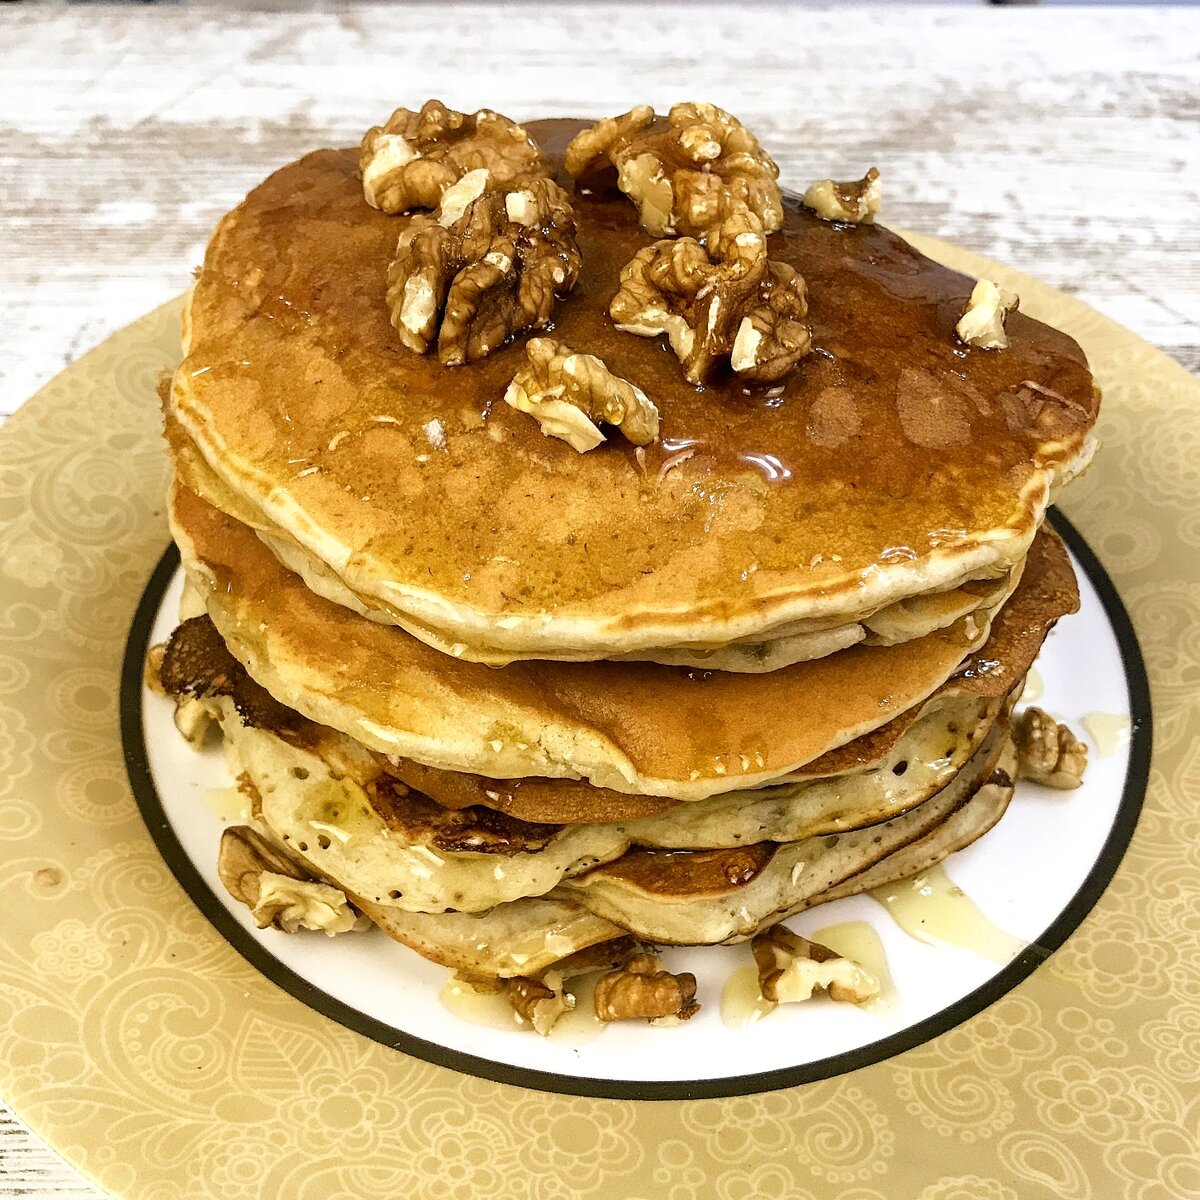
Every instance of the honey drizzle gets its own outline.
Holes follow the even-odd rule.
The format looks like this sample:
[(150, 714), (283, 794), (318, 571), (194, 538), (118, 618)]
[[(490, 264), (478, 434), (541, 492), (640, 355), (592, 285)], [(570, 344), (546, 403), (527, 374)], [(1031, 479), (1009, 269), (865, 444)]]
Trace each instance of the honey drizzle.
[(251, 804), (250, 797), (235, 785), (221, 788), (212, 788), (205, 793), (205, 802), (210, 811), (226, 825), (243, 824), (251, 819)]
[(720, 1006), (721, 1018), (727, 1029), (735, 1030), (754, 1023), (774, 1010), (778, 1004), (761, 997), (758, 972), (754, 965), (740, 967), (732, 972), (723, 987)]
[(868, 894), (886, 909), (900, 928), (916, 939), (932, 946), (962, 948), (998, 963), (1009, 963), (1028, 943), (994, 926), (939, 865), (915, 877), (877, 888)]
[(1082, 717), (1082, 724), (1092, 739), (1100, 756), (1105, 757), (1114, 755), (1129, 744), (1132, 732), (1132, 724), (1129, 717), (1122, 714), (1093, 711)]
[[(440, 991), (439, 998), (443, 1006), (457, 1018), (475, 1025), (507, 1031), (518, 1031), (527, 1036), (537, 1036), (513, 1008), (505, 991), (479, 992), (452, 976)], [(602, 1034), (607, 1026), (595, 1016), (594, 995), (596, 982), (604, 972), (594, 972), (568, 980), (566, 989), (575, 999), (575, 1007), (562, 1015), (549, 1032), (547, 1040), (569, 1047), (579, 1047), (590, 1043)]]

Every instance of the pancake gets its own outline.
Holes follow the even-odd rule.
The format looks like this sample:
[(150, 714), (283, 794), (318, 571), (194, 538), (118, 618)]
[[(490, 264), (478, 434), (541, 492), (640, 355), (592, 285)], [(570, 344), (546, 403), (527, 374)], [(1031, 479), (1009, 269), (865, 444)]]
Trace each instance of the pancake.
[(870, 885), (870, 870), (904, 848), (924, 841), (923, 856), (939, 841), (934, 833), (972, 800), (981, 812), (950, 828), (956, 841), (965, 829), (985, 830), (1000, 817), (1011, 796), (1016, 767), (1014, 750), (1005, 725), (998, 725), (955, 780), (930, 800), (907, 813), (866, 829), (779, 845), (767, 843), (735, 850), (674, 852), (638, 850), (562, 884), (555, 894), (575, 899), (595, 914), (646, 940), (666, 944), (712, 944), (745, 940), (761, 929), (833, 896), (854, 894)]
[[(596, 356), (651, 397), (660, 410), (662, 439), (638, 452), (618, 438), (582, 455), (500, 400), (525, 355), (520, 340), (469, 366), (449, 367), (403, 349), (388, 321), (386, 266), (409, 217), (380, 214), (365, 203), (352, 150), (313, 153), (275, 173), (221, 222), (212, 240), (184, 321), (188, 355), (174, 376), (169, 409), (225, 484), (380, 613), (393, 612), (466, 653), (607, 658), (685, 648), (769, 643), (797, 621), (847, 627), (900, 601), (1003, 575), (1024, 557), (1055, 488), (1087, 464), (1099, 400), (1084, 356), (1072, 339), (1017, 312), (1008, 319), (1005, 351), (964, 349), (953, 328), (975, 281), (931, 262), (885, 227), (822, 222), (791, 201), (769, 253), (805, 276), (814, 347), (777, 394), (750, 394), (732, 378), (696, 390), (657, 341), (616, 331), (606, 311), (621, 267), (648, 241), (628, 200), (604, 193), (574, 195), (583, 267), (579, 285), (555, 313), (555, 337)], [(537, 122), (529, 128), (554, 158), (576, 125)]]
[[(252, 698), (251, 688), (234, 684), (225, 695), (196, 684), (187, 690), (203, 699), (220, 724), (231, 769), (255, 797), (255, 815), (268, 832), (315, 875), (379, 906), (415, 912), (483, 911), (498, 904), (547, 893), (566, 878), (618, 858), (635, 846), (671, 849), (728, 848), (799, 840), (876, 824), (922, 804), (951, 783), (992, 728), (1001, 706), (979, 703), (969, 724), (965, 712), (950, 722), (938, 711), (917, 722), (898, 746), (892, 762), (858, 774), (751, 792), (728, 793), (646, 820), (624, 823), (556, 825), (524, 823), (482, 806), (448, 811), (382, 770), (377, 759), (343, 736), (270, 709)], [(167, 669), (173, 670), (181, 647), (174, 637), (167, 651)], [(193, 644), (193, 624), (179, 630)]]
[(993, 827), (1003, 815), (1011, 798), (1017, 765), (1014, 753), (1010, 752), (999, 760), (989, 780), (989, 786), (996, 789), (982, 797), (979, 792), (932, 831), (883, 859), (868, 869), (827, 890), (820, 898), (821, 903), (855, 895), (923, 874), (956, 852), (975, 842)]
[[(516, 901), (479, 914), (458, 913), (422, 914), (381, 907), (354, 895), (350, 899), (389, 936), (431, 960), (478, 981), (540, 975), (549, 968), (580, 955), (585, 950), (627, 939), (626, 932), (571, 901), (555, 899), (531, 899)], [(604, 960), (590, 959), (581, 968), (586, 971)]]
[[(386, 934), (481, 985), (517, 976), (536, 976), (553, 967), (566, 976), (617, 964), (630, 938), (625, 929), (562, 894), (549, 898), (527, 899), (499, 906), (482, 914), (412, 914), (351, 898)], [(728, 909), (738, 897), (736, 889), (716, 890), (684, 900), (676, 895), (660, 905), (643, 896), (622, 914), (648, 938), (667, 941), (657, 935), (686, 921), (687, 945), (701, 928), (717, 933), (737, 927), (728, 940), (741, 941), (793, 914), (919, 874), (984, 834), (1001, 818), (1011, 797), (1015, 756), (1010, 747), (1000, 756), (988, 777), (939, 825), (865, 869), (850, 874), (832, 887), (806, 894), (798, 887), (779, 886), (774, 893), (741, 897), (758, 902), (760, 911), (776, 901), (780, 906), (749, 928), (756, 914), (748, 901), (737, 906), (747, 912), (730, 921)], [(845, 864), (815, 859), (823, 877), (834, 877)], [(686, 905), (690, 916), (681, 919), (680, 910)]]
[[(481, 804), (529, 822), (579, 822), (634, 821), (673, 812), (686, 802), (663, 797), (630, 795), (573, 780), (532, 778), (503, 781), (465, 773), (437, 770), (405, 759), (391, 760), (391, 771), (403, 781), (447, 807), (459, 809)], [(926, 702), (877, 730), (811, 762), (795, 773), (760, 790), (771, 796), (805, 780), (839, 777), (854, 772), (897, 765), (913, 757), (911, 732), (914, 722), (925, 721), (927, 728), (919, 732), (922, 744), (954, 744), (983, 717), (977, 698), (962, 693), (951, 681)], [(707, 799), (748, 797), (754, 789), (744, 792), (721, 793)]]
[[(966, 656), (985, 642), (988, 629), (973, 615), (927, 637), (889, 647), (859, 647), (762, 676), (690, 671), (642, 663), (519, 663), (497, 670), (443, 656), (395, 627), (380, 626), (312, 594), (297, 577), (283, 570), (252, 532), (178, 487), (171, 502), (171, 524), (187, 571), (230, 650), (269, 693), (306, 717), (347, 734), (370, 749), (437, 767), (497, 777), (579, 778), (614, 791), (695, 800), (721, 792), (764, 786), (922, 702), (958, 670)], [(1008, 606), (1030, 643), (1038, 646), (1049, 623), (1078, 604), (1073, 575), (1061, 543), (1045, 532)], [(1000, 678), (1005, 666), (992, 653), (971, 675)]]
[[(973, 580), (956, 588), (897, 601), (851, 624), (838, 624), (831, 618), (795, 622), (775, 632), (773, 640), (657, 649), (614, 656), (614, 660), (659, 662), (668, 665), (758, 674), (830, 654), (856, 644), (891, 645), (926, 635), (980, 609), (995, 608), (1015, 585), (1020, 564), (995, 579)], [(176, 421), (167, 416), (166, 430), (179, 482), (218, 509), (254, 530), (283, 566), (300, 576), (311, 591), (377, 622), (396, 625), (442, 653), (491, 666), (504, 666), (514, 661), (514, 654), (481, 646), (446, 641), (442, 634), (376, 599), (353, 592), (334, 571), (230, 488), (209, 466)], [(595, 653), (556, 651), (539, 656), (552, 661), (589, 661)]]
[[(794, 909), (820, 895), (844, 896), (924, 867), (985, 831), (1003, 810), (991, 804), (966, 805), (984, 779), (1001, 782), (994, 763), (1008, 745), (1007, 706), (999, 723), (992, 704), (963, 746), (944, 748), (946, 727), (916, 736), (934, 713), (909, 730), (908, 759), (885, 769), (760, 794), (734, 793), (628, 826), (541, 826), (518, 822), (487, 810), (445, 811), (381, 773), (377, 759), (349, 740), (285, 710), (252, 683), (220, 647), (219, 638), (205, 617), (181, 625), (166, 649), (160, 671), (164, 688), (179, 699), (200, 698), (219, 719), (231, 768), (252, 800), (255, 826), (314, 876), (343, 890), (382, 921), (415, 937), (418, 927), (388, 913), (497, 912), (552, 890), (584, 889), (583, 905), (606, 920), (644, 936), (681, 941), (680, 913), (704, 914), (687, 941), (711, 941), (712, 922), (735, 910), (744, 925), (752, 916), (760, 920), (767, 897)], [(679, 850), (679, 846), (736, 846), (728, 850)]]
[[(373, 904), (356, 896), (351, 899), (389, 936), (481, 985), (518, 976), (536, 976), (553, 967), (565, 977), (618, 963), (630, 940), (627, 931), (566, 896), (520, 900), (480, 914), (414, 914)], [(852, 873), (832, 887), (802, 895), (802, 889), (780, 886), (773, 895), (743, 897), (769, 907), (773, 897), (782, 906), (763, 918), (756, 930), (748, 925), (755, 915), (748, 903), (740, 904), (736, 922), (728, 919), (728, 909), (738, 895), (718, 890), (683, 901), (677, 896), (660, 905), (643, 897), (625, 913), (646, 937), (681, 923), (679, 909), (686, 904), (690, 914), (688, 938), (701, 928), (717, 933), (742, 924), (727, 940), (741, 941), (793, 914), (919, 874), (981, 836), (1001, 818), (1013, 793), (1009, 770), (1016, 767), (1011, 747), (999, 758), (990, 775), (942, 823), (864, 870)], [(843, 864), (817, 860), (827, 877), (837, 874)]]

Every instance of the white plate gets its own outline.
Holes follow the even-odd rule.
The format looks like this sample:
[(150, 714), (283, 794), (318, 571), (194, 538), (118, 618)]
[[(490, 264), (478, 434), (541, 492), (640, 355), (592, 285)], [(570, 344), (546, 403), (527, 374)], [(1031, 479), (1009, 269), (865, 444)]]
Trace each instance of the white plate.
[[(464, 1020), (440, 1000), (449, 973), (377, 931), (340, 937), (260, 931), (218, 882), (215, 866), (222, 821), (205, 799), (210, 790), (232, 784), (219, 748), (195, 754), (174, 730), (171, 702), (136, 686), (146, 645), (165, 640), (176, 623), (181, 580), (169, 553), (148, 588), (127, 649), (124, 726), (131, 778), (148, 825), (169, 864), (192, 897), (240, 952), (282, 987), (330, 1017), (387, 1044), (435, 1062), (489, 1078), (575, 1094), (640, 1098), (672, 1098), (740, 1094), (822, 1078), (866, 1065), (926, 1041), (979, 1011), (1018, 983), (1064, 940), (1095, 902), (1121, 857), (1140, 809), (1148, 752), (1142, 728), (1149, 710), (1144, 671), (1121, 602), (1077, 534), (1057, 519), (1072, 546), (1082, 597), (1080, 612), (1062, 620), (1049, 637), (1036, 667), (1045, 688), (1037, 702), (1089, 741), (1089, 763), (1083, 788), (1062, 793), (1021, 782), (1005, 817), (983, 839), (950, 859), (945, 871), (994, 926), (1029, 944), (1015, 959), (1000, 964), (968, 949), (924, 944), (901, 930), (881, 904), (866, 895), (838, 901), (789, 919), (789, 927), (807, 936), (835, 923), (869, 922), (883, 943), (896, 992), (891, 1005), (871, 1011), (822, 999), (778, 1008), (760, 1020), (732, 1029), (722, 1020), (720, 998), (729, 975), (752, 961), (748, 946), (669, 948), (662, 955), (669, 970), (694, 972), (703, 1010), (685, 1025), (667, 1029), (633, 1021), (610, 1026), (596, 1040), (576, 1045)], [(1095, 712), (1131, 719), (1132, 740), (1115, 748), (1097, 746), (1083, 719)]]

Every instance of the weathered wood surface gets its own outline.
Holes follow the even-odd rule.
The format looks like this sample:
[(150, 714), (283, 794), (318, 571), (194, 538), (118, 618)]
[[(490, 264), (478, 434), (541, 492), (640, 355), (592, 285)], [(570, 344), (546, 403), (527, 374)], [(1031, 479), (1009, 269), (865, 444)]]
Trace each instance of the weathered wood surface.
[[(351, 143), (395, 105), (438, 95), (460, 108), (494, 106), (515, 117), (612, 112), (642, 100), (664, 107), (681, 98), (711, 98), (744, 118), (777, 158), (793, 188), (821, 175), (852, 176), (874, 162), (884, 171), (887, 222), (938, 234), (1023, 269), (1086, 300), (1198, 370), (1200, 347), (1200, 11), (959, 7), (593, 5), (410, 5), (285, 13), (232, 13), (226, 8), (0, 8), (0, 419), (88, 346), (185, 288), (214, 221), (269, 169), (315, 146)], [(96, 1195), (0, 1109), (0, 1196), (76, 1197)]]
[(0, 413), (8, 412), (80, 351), (185, 286), (214, 220), (270, 168), (317, 145), (351, 142), (395, 104), (438, 94), (462, 108), (488, 104), (520, 118), (550, 111), (583, 114), (701, 94), (741, 114), (776, 155), (790, 184), (879, 164), (884, 171), (887, 221), (955, 239), (1077, 294), (1197, 369), (1200, 357), (1200, 11), (1176, 10), (847, 7), (826, 11), (783, 7), (642, 5), (568, 7), (408, 5), (337, 12), (231, 14), (223, 9), (4, 8), (0, 15), (0, 226)]

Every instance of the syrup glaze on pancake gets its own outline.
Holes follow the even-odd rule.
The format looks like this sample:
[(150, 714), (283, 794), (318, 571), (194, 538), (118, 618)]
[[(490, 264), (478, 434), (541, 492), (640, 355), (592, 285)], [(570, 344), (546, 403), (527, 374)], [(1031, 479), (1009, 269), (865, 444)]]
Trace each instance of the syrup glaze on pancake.
[[(884, 724), (934, 693), (984, 641), (987, 628), (967, 629), (974, 619), (895, 647), (859, 647), (762, 676), (702, 672), (643, 663), (515, 663), (501, 670), (448, 658), (395, 627), (379, 625), (315, 595), (281, 566), (251, 531), (178, 486), (171, 504), (172, 526), (187, 569), (231, 651), (278, 700), (380, 752), (495, 778), (536, 776), (578, 778), (618, 791), (688, 800), (776, 781), (826, 752)], [(1048, 624), (1078, 603), (1069, 562), (1058, 540), (1048, 530), (1039, 537), (1045, 558), (1031, 558), (1009, 605), (1039, 643)], [(1034, 618), (1018, 603), (1023, 593), (1034, 595), (1039, 562), (1045, 563), (1044, 606)], [(1004, 679), (998, 652), (968, 678)]]
[[(858, 643), (887, 645), (925, 635), (979, 609), (994, 609), (1015, 585), (1019, 564), (995, 578), (972, 580), (948, 591), (926, 593), (894, 602), (858, 621), (840, 624), (837, 617), (791, 623), (788, 628), (775, 631), (775, 639), (766, 642), (738, 643), (722, 647), (657, 648), (615, 657), (703, 669), (761, 673), (831, 653)], [(502, 667), (523, 656), (447, 640), (443, 634), (375, 598), (352, 592), (338, 574), (266, 517), (262, 510), (234, 490), (216, 474), (175, 419), (166, 414), (164, 429), (178, 481), (210, 504), (254, 530), (285, 568), (301, 576), (312, 591), (380, 623), (396, 624), (434, 648), (469, 661)], [(595, 654), (558, 651), (538, 655), (552, 661), (590, 661)]]
[[(557, 310), (554, 337), (603, 358), (611, 370), (641, 386), (660, 408), (663, 437), (640, 457), (620, 438), (582, 456), (500, 401), (524, 355), (520, 340), (470, 367), (448, 368), (403, 349), (389, 324), (384, 298), (386, 267), (406, 217), (388, 217), (366, 206), (350, 151), (320, 151), (276, 172), (219, 226), (195, 289), (190, 314), (190, 354), (175, 376), (173, 409), (215, 469), (363, 594), (373, 594), (460, 639), (525, 652), (561, 647), (608, 652), (752, 636), (799, 618), (872, 610), (894, 599), (993, 573), (1018, 560), (1032, 538), (1053, 478), (1079, 466), (1098, 403), (1083, 354), (1069, 337), (1017, 313), (1009, 319), (1010, 349), (990, 352), (962, 348), (953, 328), (974, 281), (932, 262), (881, 226), (836, 227), (789, 203), (784, 230), (770, 239), (771, 256), (795, 265), (807, 279), (815, 347), (777, 396), (749, 394), (731, 378), (694, 390), (661, 342), (615, 331), (606, 310), (620, 269), (648, 239), (623, 196), (575, 196), (584, 265), (579, 287)], [(575, 126), (534, 122), (533, 135), (559, 145)]]

